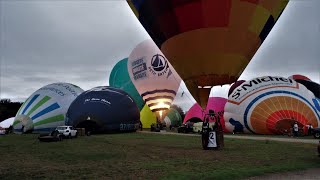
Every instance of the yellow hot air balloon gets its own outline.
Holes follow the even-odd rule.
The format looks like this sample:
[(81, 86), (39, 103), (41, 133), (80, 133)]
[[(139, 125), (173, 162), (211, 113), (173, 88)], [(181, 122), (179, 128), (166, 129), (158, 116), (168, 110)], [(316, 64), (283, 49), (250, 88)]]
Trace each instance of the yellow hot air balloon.
[(288, 2), (287, 0), (164, 0), (126, 0), (136, 15), (143, 26), (165, 55), (184, 81), (190, 92), (199, 104), (204, 108), (208, 100), (209, 94), (212, 86), (218, 85), (229, 84), (235, 82), (251, 59), (270, 31)]

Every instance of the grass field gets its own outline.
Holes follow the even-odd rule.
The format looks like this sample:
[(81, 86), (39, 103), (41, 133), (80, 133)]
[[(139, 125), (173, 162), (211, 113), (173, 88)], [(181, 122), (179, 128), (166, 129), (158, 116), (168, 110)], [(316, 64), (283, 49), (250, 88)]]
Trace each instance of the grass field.
[(316, 167), (320, 167), (320, 158), (317, 158), (316, 145), (312, 144), (287, 143), (281, 142), (227, 139), (225, 139), (225, 149), (218, 151), (206, 151), (202, 150), (200, 137), (133, 133), (127, 134), (116, 134), (98, 135), (79, 137), (76, 139), (67, 139), (60, 142), (53, 142), (49, 143), (39, 142), (36, 134), (22, 135), (16, 135), (12, 134), (5, 136), (0, 136), (0, 175), (1, 179), (32, 179), (36, 178), (45, 179), (106, 179), (110, 178), (115, 179), (238, 179), (270, 173), (309, 168)]

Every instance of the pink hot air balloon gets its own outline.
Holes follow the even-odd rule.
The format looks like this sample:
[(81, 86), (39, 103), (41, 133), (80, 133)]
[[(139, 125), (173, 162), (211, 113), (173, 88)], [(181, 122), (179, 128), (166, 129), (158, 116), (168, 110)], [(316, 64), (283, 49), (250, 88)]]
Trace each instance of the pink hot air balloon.
[[(224, 111), (224, 107), (227, 102), (227, 100), (226, 98), (218, 97), (210, 97), (206, 108), (204, 112), (201, 107), (196, 103), (190, 108), (184, 119), (183, 123), (185, 123), (189, 121), (192, 122), (197, 122), (204, 119), (204, 115), (207, 113), (209, 113), (209, 110), (214, 111), (216, 117), (219, 117), (223, 128), (224, 130), (224, 132), (229, 132), (225, 127), (225, 123), (223, 117)], [(212, 120), (208, 121), (211, 122)]]
[(183, 122), (184, 123), (189, 122), (187, 121), (194, 122), (198, 122), (203, 121), (203, 115), (204, 117), (202, 109), (198, 103), (195, 103), (189, 110), (186, 114), (186, 115)]

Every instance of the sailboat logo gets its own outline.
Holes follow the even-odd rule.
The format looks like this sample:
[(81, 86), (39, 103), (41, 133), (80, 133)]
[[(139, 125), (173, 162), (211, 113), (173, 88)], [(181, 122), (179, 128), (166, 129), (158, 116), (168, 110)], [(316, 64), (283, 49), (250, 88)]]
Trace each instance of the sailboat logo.
[(163, 71), (166, 67), (167, 69), (168, 64), (167, 61), (164, 56), (160, 55), (161, 54), (157, 54), (153, 56), (151, 62), (151, 63), (153, 70), (158, 72)]

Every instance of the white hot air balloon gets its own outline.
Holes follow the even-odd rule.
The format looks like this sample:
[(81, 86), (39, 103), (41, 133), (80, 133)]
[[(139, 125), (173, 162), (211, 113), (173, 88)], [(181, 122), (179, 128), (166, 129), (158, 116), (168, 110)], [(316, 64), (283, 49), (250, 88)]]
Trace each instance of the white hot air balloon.
[(131, 53), (128, 59), (128, 71), (131, 79), (133, 83), (147, 105), (150, 107), (151, 111), (155, 112), (160, 122), (164, 117), (166, 112), (170, 107), (175, 97), (181, 81), (180, 77), (173, 68), (169, 62), (154, 42), (150, 39), (149, 39), (142, 42), (135, 47)]
[(80, 94), (84, 91), (81, 88), (72, 84), (66, 83), (54, 83), (45, 86), (34, 92), (23, 104), (20, 108), (15, 117), (13, 124), (13, 129), (14, 133), (37, 132), (49, 132), (53, 130), (58, 126), (65, 124), (65, 116), (68, 109), (73, 100)]
[(319, 108), (318, 110), (315, 103), (316, 98), (313, 93), (304, 86), (291, 79), (284, 78), (284, 77), (265, 76), (255, 78), (249, 81), (245, 81), (233, 90), (230, 94), (224, 110), (224, 118), (225, 122), (230, 124), (226, 128), (230, 131), (236, 131), (263, 134), (277, 134), (290, 133), (293, 124), (297, 122), (299, 126), (306, 134), (306, 124), (312, 124), (313, 127), (319, 127), (320, 123), (319, 119), (320, 115)]

